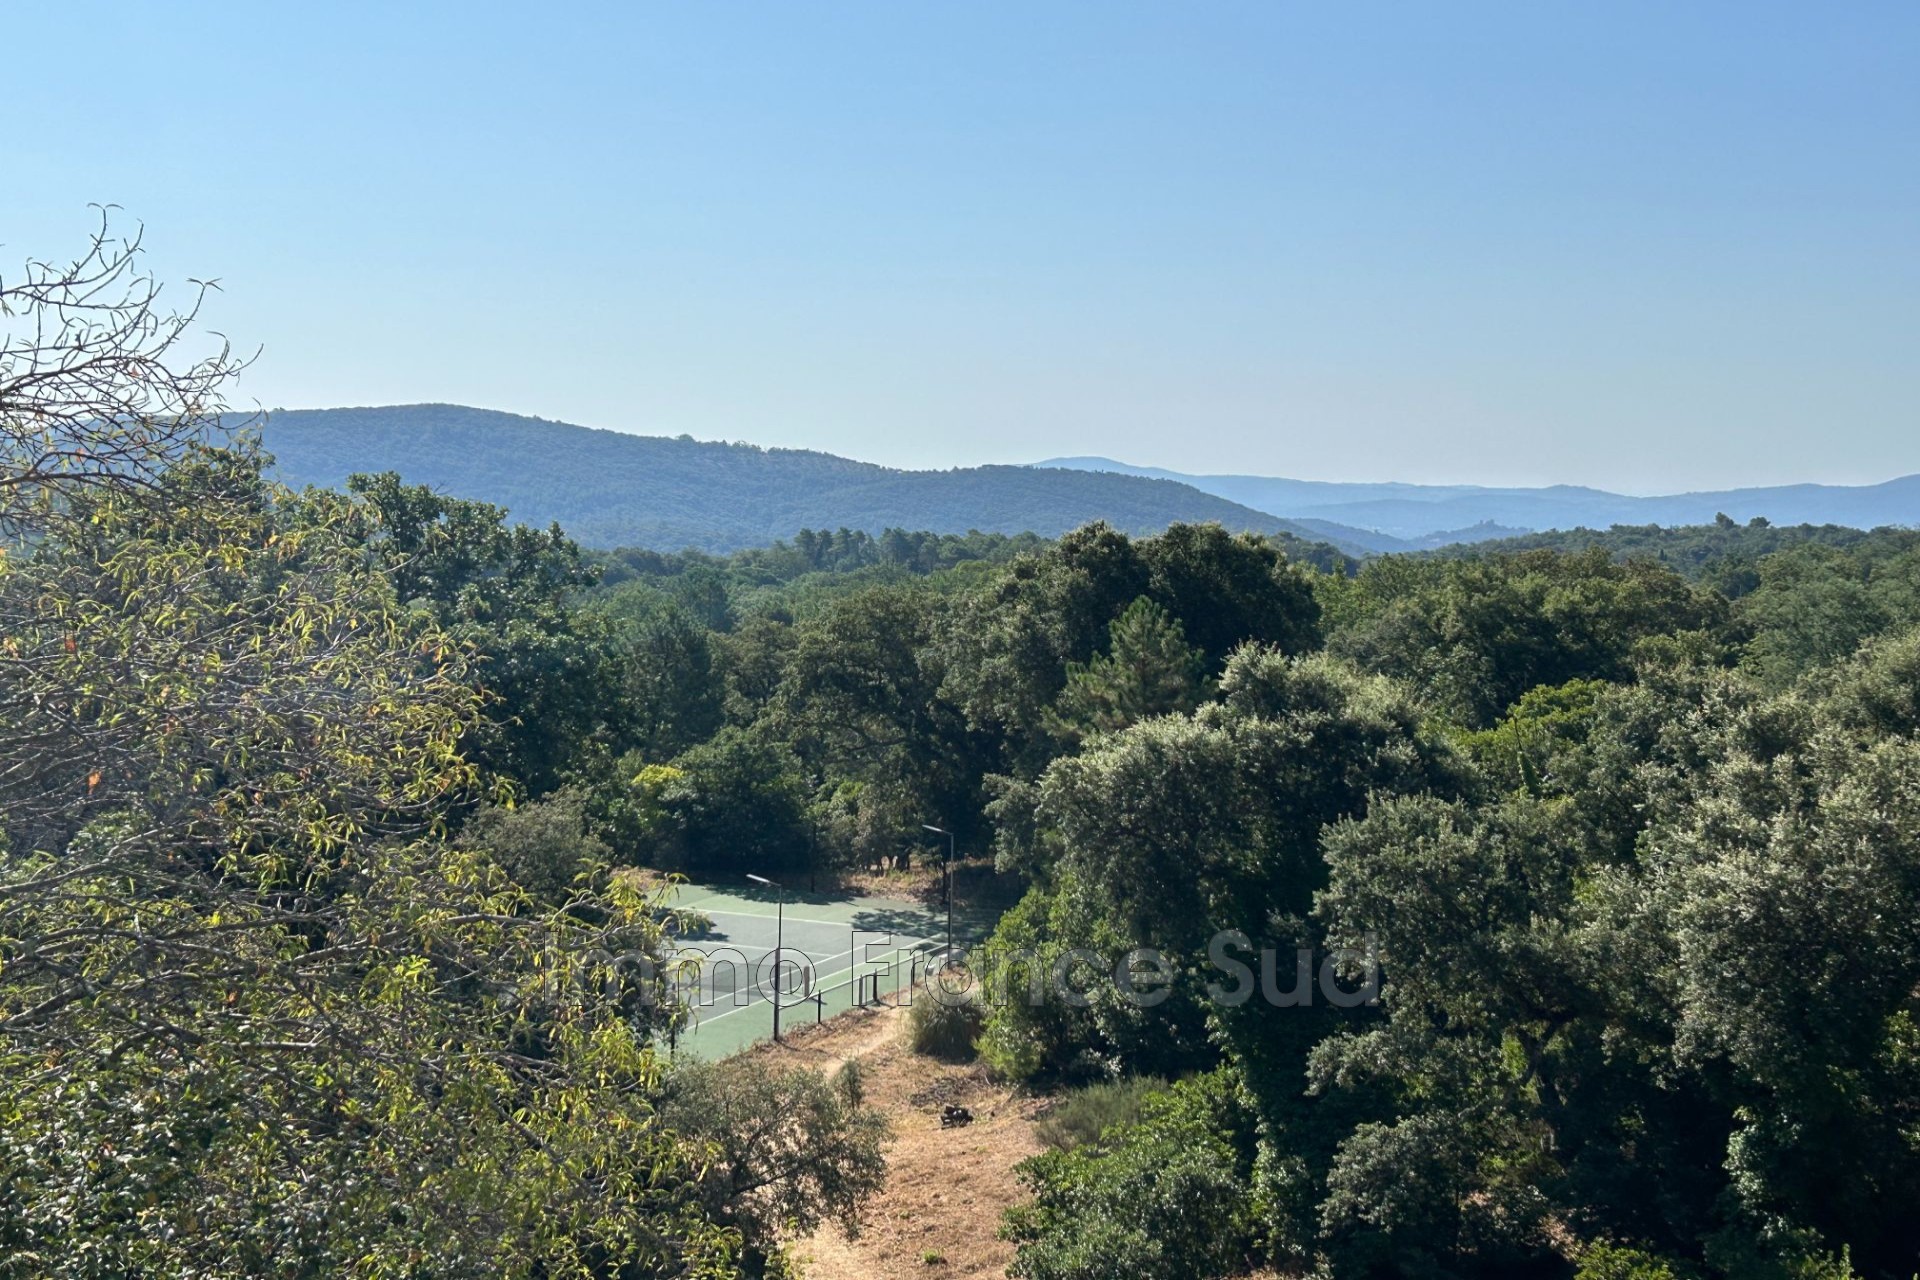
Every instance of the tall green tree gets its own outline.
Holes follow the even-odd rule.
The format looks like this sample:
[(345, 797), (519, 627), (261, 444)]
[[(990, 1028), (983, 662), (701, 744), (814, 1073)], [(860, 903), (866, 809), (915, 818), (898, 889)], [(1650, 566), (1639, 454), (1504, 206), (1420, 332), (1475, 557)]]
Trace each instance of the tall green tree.
[(587, 871), (566, 911), (547, 908), (477, 844), (443, 839), (483, 776), (463, 752), (484, 724), (474, 645), (396, 585), (407, 575), (367, 537), (388, 518), (360, 497), (275, 488), (250, 450), (196, 450), (217, 421), (220, 365), (168, 368), (179, 321), (151, 313), (152, 290), (139, 280), (115, 302), (127, 265), (99, 242), (65, 277), (35, 269), (0, 300), (0, 492), (9, 536), (0, 570), (0, 1275), (41, 1278), (119, 1275), (724, 1277), (741, 1274), (742, 1230), (712, 1215), (697, 1186), (708, 1147), (664, 1124), (654, 1034), (673, 1020), (661, 950), (676, 918), (658, 901)]
[(388, 474), (351, 477), (347, 489), (364, 500), (353, 512), (358, 532), (403, 601), (421, 608), (474, 654), (476, 681), (488, 699), (485, 731), (468, 747), (471, 757), (502, 779), (533, 796), (553, 790), (586, 761), (604, 720), (604, 691), (619, 684), (617, 651), (604, 621), (573, 606), (574, 597), (596, 577), (576, 546), (556, 526), (543, 531), (507, 522), (503, 508), (443, 495)]
[(811, 864), (813, 831), (808, 819), (806, 782), (789, 747), (763, 734), (730, 726), (674, 759), (657, 796), (667, 820), (657, 826), (651, 861), (696, 875), (736, 874), (770, 868), (802, 868)]
[(432, 835), (477, 773), (458, 751), (478, 719), (465, 650), (368, 567), (345, 500), (260, 494), (255, 464), (220, 458), (164, 476), (157, 494), (90, 501), (82, 534), (52, 537), (0, 566), (0, 614), (7, 618), (0, 770), (7, 787), (0, 893), (0, 1248), (11, 1274), (393, 1274), (422, 1265), (442, 1274), (600, 1274), (610, 1265), (646, 1274), (725, 1273), (735, 1244), (692, 1204), (678, 1144), (653, 1116), (659, 1071), (649, 1041), (665, 1006), (657, 905), (630, 894), (598, 898), (588, 914), (543, 912), (495, 865)]
[[(795, 626), (780, 685), (767, 710), (766, 728), (791, 744), (813, 782), (815, 801), (844, 812), (825, 826), (830, 834), (850, 824), (871, 834), (857, 852), (881, 853), (889, 842), (898, 856), (918, 843), (923, 822), (956, 826), (963, 840), (973, 836), (980, 778), (992, 761), (985, 742), (946, 697), (929, 650), (945, 613), (928, 591), (874, 588), (833, 600)], [(855, 854), (856, 848), (841, 839), (840, 856)]]
[(1116, 731), (1155, 715), (1190, 711), (1204, 698), (1207, 688), (1205, 655), (1185, 643), (1183, 627), (1149, 598), (1141, 596), (1110, 624), (1109, 650), (1084, 664), (1069, 664), (1066, 686), (1056, 700), (1048, 725), (1064, 740), (1076, 744), (1088, 736)]
[(1161, 535), (1141, 541), (1140, 549), (1149, 573), (1149, 593), (1181, 623), (1186, 637), (1205, 654), (1210, 670), (1217, 670), (1235, 648), (1250, 641), (1296, 655), (1317, 649), (1321, 642), (1319, 610), (1308, 576), (1271, 541), (1247, 535), (1230, 535), (1219, 525), (1174, 524)]

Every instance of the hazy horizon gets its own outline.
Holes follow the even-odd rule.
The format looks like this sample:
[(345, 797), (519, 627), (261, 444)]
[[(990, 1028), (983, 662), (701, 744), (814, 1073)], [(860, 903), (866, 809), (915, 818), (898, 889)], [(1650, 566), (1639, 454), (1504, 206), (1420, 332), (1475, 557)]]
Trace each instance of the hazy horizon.
[(1768, 485), (1709, 484), (1680, 489), (1609, 487), (1572, 480), (1553, 480), (1536, 483), (1496, 483), (1470, 479), (1409, 480), (1392, 475), (1315, 476), (1227, 469), (1207, 470), (1090, 452), (1049, 454), (1035, 457), (990, 458), (975, 462), (906, 466), (803, 444), (774, 444), (745, 437), (729, 438), (703, 436), (696, 432), (666, 432), (635, 430), (603, 423), (574, 421), (534, 412), (442, 401), (378, 405), (287, 405), (258, 408), (262, 414), (405, 408), (439, 404), (530, 419), (566, 426), (647, 438), (676, 438), (684, 435), (701, 444), (742, 445), (823, 453), (904, 471), (943, 471), (995, 465), (1033, 467), (1062, 460), (1097, 459), (1130, 468), (1156, 470), (1187, 477), (1241, 477), (1355, 485), (1404, 484), (1433, 487), (1477, 487), (1491, 489), (1583, 488), (1626, 497), (1656, 497), (1806, 484), (1864, 488), (1920, 475), (1920, 469), (1859, 481), (1788, 480)]
[(147, 225), (152, 268), (164, 279), (220, 278), (207, 321), (262, 357), (239, 384), (242, 402), (323, 406), (437, 401), (490, 406), (631, 433), (750, 440), (919, 469), (1093, 454), (1189, 472), (1504, 486), (1568, 483), (1638, 494), (1805, 482), (1866, 484), (1920, 471), (1919, 289), (1920, 10), (1885, 2), (1833, 13), (1784, 4), (1630, 5), (1583, 12), (1510, 4), (1383, 10), (993, 3), (937, 11), (854, 2), (825, 11), (597, 5), (561, 14), (442, 5), (297, 11), (109, 4), (28, 7), (8, 21), (18, 49), (81, 49), (98, 74), (76, 95), (68, 58), (18, 59), (0, 271), (80, 248), (90, 201), (115, 202)]

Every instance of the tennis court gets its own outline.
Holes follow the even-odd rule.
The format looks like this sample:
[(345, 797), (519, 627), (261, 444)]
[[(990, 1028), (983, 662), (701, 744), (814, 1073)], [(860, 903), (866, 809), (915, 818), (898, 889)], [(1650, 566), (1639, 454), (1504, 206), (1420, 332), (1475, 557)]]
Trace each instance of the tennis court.
[(722, 887), (691, 885), (682, 886), (675, 904), (708, 918), (709, 929), (681, 940), (680, 957), (698, 960), (698, 972), (682, 984), (682, 996), (694, 1007), (695, 1023), (679, 1033), (674, 1051), (708, 1059), (723, 1057), (773, 1035), (773, 991), (779, 989), (782, 1030), (812, 1023), (875, 999), (897, 999), (945, 953), (946, 915), (911, 902), (877, 897), (786, 892), (783, 912), (778, 892), (751, 885)]

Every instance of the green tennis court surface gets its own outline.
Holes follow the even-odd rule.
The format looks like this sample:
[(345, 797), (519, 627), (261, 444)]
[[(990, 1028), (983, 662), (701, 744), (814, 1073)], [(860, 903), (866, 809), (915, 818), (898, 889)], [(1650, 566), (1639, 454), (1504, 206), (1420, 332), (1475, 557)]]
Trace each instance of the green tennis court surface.
[[(773, 1036), (773, 1005), (769, 997), (779, 986), (782, 1030), (810, 1024), (874, 999), (898, 999), (944, 950), (947, 937), (946, 914), (912, 902), (876, 897), (786, 892), (783, 917), (777, 892), (751, 885), (725, 888), (690, 884), (681, 887), (675, 905), (700, 913), (712, 923), (707, 931), (681, 940), (680, 956), (700, 960), (698, 977), (683, 984), (682, 995), (694, 1008), (694, 1025), (678, 1034), (675, 1052), (710, 1059), (726, 1056)], [(955, 940), (964, 945), (975, 922), (955, 915)], [(781, 949), (776, 978), (775, 945)]]

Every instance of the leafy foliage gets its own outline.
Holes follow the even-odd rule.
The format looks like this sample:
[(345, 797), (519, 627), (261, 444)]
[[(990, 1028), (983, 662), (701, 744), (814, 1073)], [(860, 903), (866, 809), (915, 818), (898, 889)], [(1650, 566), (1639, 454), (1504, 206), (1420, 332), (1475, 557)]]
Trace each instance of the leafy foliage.
[(1580, 679), (1622, 680), (1629, 674), (1636, 645), (1649, 638), (1689, 632), (1719, 633), (1728, 625), (1728, 607), (1719, 595), (1690, 588), (1681, 577), (1639, 559), (1618, 565), (1597, 550), (1570, 557), (1540, 552), (1462, 561), (1386, 558), (1367, 565), (1355, 579), (1321, 579), (1322, 594), (1334, 623), (1330, 647), (1368, 668), (1399, 677), (1428, 690), (1442, 713), (1468, 727), (1485, 728), (1530, 689)]
[[(916, 1001), (915, 1036), (1016, 1079), (1092, 1084), (1060, 1107), (1059, 1148), (1022, 1166), (1033, 1199), (1007, 1218), (1021, 1277), (1226, 1276), (1262, 1263), (1325, 1277), (1907, 1277), (1920, 1248), (1906, 1205), (1920, 1200), (1920, 534), (1746, 525), (1555, 536), (1453, 556), (1348, 562), (1210, 524), (1084, 525), (1056, 539), (796, 520), (792, 540), (732, 554), (582, 551), (568, 534), (380, 473), (298, 494), (267, 480), (253, 447), (205, 448), (226, 356), (167, 372), (181, 328), (147, 325), (138, 286), (72, 349), (104, 350), (84, 413), (34, 397), (64, 349), (0, 346), (0, 676), (0, 1276), (235, 1275), (711, 1277), (788, 1274), (780, 1233), (857, 1214), (880, 1177), (882, 1132), (851, 1074), (833, 1082), (744, 1063), (670, 1069), (654, 1048), (686, 1015), (668, 997), (668, 950), (684, 922), (631, 866), (712, 876), (777, 868), (822, 873), (945, 857), (922, 824), (951, 830), (962, 856), (990, 853), (1021, 899), (972, 959), (983, 1003), (957, 1012)], [(714, 477), (748, 484), (770, 459), (729, 447), (665, 441)], [(54, 315), (71, 300), (48, 267), (5, 300)], [(770, 461), (832, 487), (866, 474), (800, 454)], [(120, 281), (104, 241), (73, 270)]]
[(883, 1146), (888, 1134), (884, 1118), (861, 1105), (857, 1067), (844, 1069), (833, 1081), (807, 1069), (778, 1070), (750, 1057), (726, 1063), (689, 1066), (675, 1073), (663, 1104), (664, 1120), (706, 1153), (696, 1190), (709, 1217), (739, 1231), (747, 1247), (746, 1270), (752, 1276), (778, 1263), (781, 1234), (805, 1234), (830, 1217), (849, 1231), (858, 1231), (862, 1203), (880, 1188), (884, 1175)]
[(536, 901), (554, 906), (567, 904), (579, 880), (589, 880), (609, 863), (610, 850), (590, 829), (586, 795), (570, 788), (553, 793), (536, 802), (515, 808), (487, 807), (475, 814), (465, 826), (464, 836), (483, 851), (487, 858)]
[(982, 1012), (977, 1002), (966, 998), (941, 998), (933, 993), (924, 993), (910, 1007), (907, 1022), (907, 1036), (910, 1047), (917, 1053), (950, 1061), (963, 1062), (975, 1057), (975, 1043), (982, 1026)]
[[(563, 535), (505, 528), (498, 511), (373, 478), (349, 493), (291, 492), (265, 481), (251, 447), (202, 448), (230, 361), (168, 365), (187, 322), (151, 314), (152, 291), (103, 240), (65, 275), (36, 266), (1, 298), (0, 389), (0, 520), (16, 538), (0, 553), (0, 1275), (732, 1277), (786, 1265), (733, 1206), (709, 1195), (710, 1150), (730, 1135), (676, 1130), (661, 1115), (667, 1073), (653, 1043), (685, 1014), (670, 998), (665, 945), (681, 921), (664, 901), (607, 872), (584, 795), (554, 785), (609, 758), (608, 716), (580, 674), (621, 658), (609, 627), (576, 606), (589, 575)], [(874, 1144), (861, 1142), (856, 1179), (792, 1181), (780, 1201), (789, 1217), (842, 1209), (873, 1179)], [(742, 1094), (727, 1118), (742, 1132), (760, 1132), (795, 1090)], [(873, 1117), (841, 1098), (819, 1132), (872, 1132)], [(546, 797), (514, 812), (480, 806), (534, 792)]]
[(1156, 1077), (1135, 1076), (1095, 1082), (1070, 1091), (1036, 1125), (1036, 1136), (1049, 1147), (1058, 1150), (1069, 1150), (1096, 1143), (1105, 1132), (1118, 1126), (1135, 1124), (1141, 1119), (1146, 1102), (1167, 1088), (1166, 1082)]
[(591, 1273), (614, 1261), (641, 1271), (725, 1270), (730, 1238), (690, 1204), (676, 1144), (653, 1119), (651, 1028), (664, 1013), (656, 956), (663, 931), (655, 904), (627, 893), (598, 898), (590, 916), (539, 911), (495, 865), (432, 838), (449, 802), (477, 777), (457, 750), (479, 707), (461, 648), (423, 613), (402, 608), (351, 536), (352, 510), (339, 498), (288, 499), (259, 488), (246, 461), (218, 457), (166, 475), (158, 498), (108, 496), (90, 504), (82, 530), (0, 565), (0, 608), (7, 615), (6, 868), (0, 883), (0, 1172), (10, 1189), (0, 1210), (0, 1239), (14, 1274), (395, 1272), (430, 1257), (443, 1272)]
[(1008, 1212), (1004, 1234), (1020, 1246), (1008, 1274), (1026, 1280), (1102, 1280), (1115, 1276), (1151, 1276), (1174, 1280), (1205, 1280), (1238, 1271), (1251, 1253), (1254, 1225), (1244, 1188), (1251, 1172), (1243, 1118), (1237, 1113), (1228, 1079), (1216, 1077), (1178, 1084), (1164, 1096), (1149, 1101), (1141, 1121), (1108, 1131), (1100, 1145), (1043, 1153), (1020, 1166), (1021, 1180), (1035, 1192), (1033, 1202)]
[(1112, 732), (1156, 715), (1193, 710), (1206, 692), (1205, 659), (1201, 652), (1185, 645), (1183, 627), (1148, 597), (1142, 595), (1111, 623), (1108, 651), (1083, 664), (1069, 664), (1067, 682), (1053, 706), (1048, 727), (1064, 741), (1076, 742), (1089, 735)]

